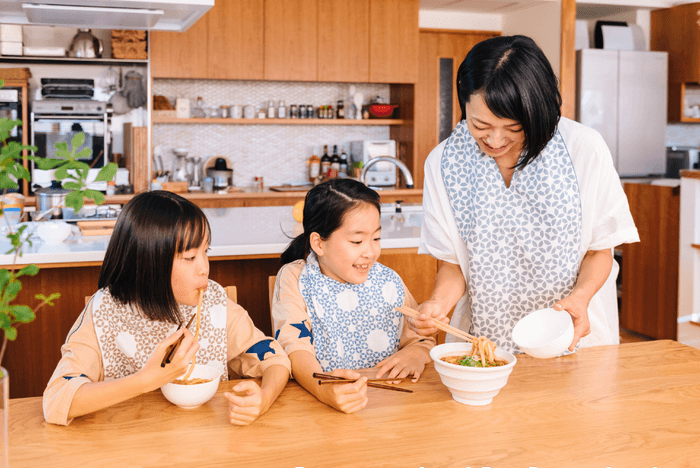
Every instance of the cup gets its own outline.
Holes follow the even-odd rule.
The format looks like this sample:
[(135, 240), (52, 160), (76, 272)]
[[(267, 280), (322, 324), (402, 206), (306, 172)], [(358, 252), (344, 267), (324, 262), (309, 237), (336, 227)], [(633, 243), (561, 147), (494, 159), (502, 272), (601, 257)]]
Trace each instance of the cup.
[(255, 118), (256, 112), (255, 107), (251, 105), (246, 105), (243, 110), (243, 114), (244, 118), (248, 119), (252, 119)]
[(3, 206), (2, 208), (3, 215), (0, 219), (0, 229), (7, 228), (13, 230), (17, 223), (19, 223), (23, 215), (25, 201), (25, 197), (23, 195), (16, 193), (10, 193), (3, 196), (0, 200)]
[(234, 106), (230, 106), (230, 117), (234, 119), (238, 119), (242, 118), (242, 107), (239, 105), (232, 105)]
[(205, 193), (213, 193), (214, 181), (212, 177), (205, 177), (203, 180), (203, 189)]

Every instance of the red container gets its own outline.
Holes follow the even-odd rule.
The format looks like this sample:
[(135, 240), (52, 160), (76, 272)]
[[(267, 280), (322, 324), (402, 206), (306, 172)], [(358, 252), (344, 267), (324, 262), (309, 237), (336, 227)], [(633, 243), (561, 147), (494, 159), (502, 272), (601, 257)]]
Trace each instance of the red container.
[(391, 118), (395, 110), (398, 106), (397, 105), (379, 104), (373, 104), (369, 106), (369, 112), (371, 117), (378, 118)]

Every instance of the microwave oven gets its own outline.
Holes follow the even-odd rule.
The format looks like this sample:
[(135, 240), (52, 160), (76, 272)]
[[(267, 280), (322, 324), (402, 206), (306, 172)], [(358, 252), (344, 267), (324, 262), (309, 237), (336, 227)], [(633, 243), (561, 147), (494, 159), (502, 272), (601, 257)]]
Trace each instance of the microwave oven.
[[(351, 142), (351, 163), (361, 162), (366, 165), (373, 158), (382, 156), (386, 156), (396, 158), (396, 142), (393, 140), (365, 140)], [(369, 187), (388, 187), (396, 185), (397, 181), (397, 166), (388, 162), (381, 161), (371, 166), (367, 172), (366, 177), (366, 182)]]

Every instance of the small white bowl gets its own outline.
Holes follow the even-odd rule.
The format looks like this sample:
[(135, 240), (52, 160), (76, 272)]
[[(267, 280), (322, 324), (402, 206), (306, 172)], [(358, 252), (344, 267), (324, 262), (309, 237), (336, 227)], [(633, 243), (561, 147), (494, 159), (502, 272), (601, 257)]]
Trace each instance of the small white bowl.
[(36, 223), (36, 233), (41, 239), (47, 243), (52, 244), (60, 243), (67, 239), (72, 234), (72, 226), (64, 221), (54, 220), (41, 222)]
[(440, 344), (431, 349), (430, 354), (442, 382), (450, 391), (454, 400), (461, 403), (473, 406), (481, 406), (488, 405), (492, 400), (506, 384), (509, 376), (517, 360), (514, 355), (504, 350), (497, 348), (495, 353), (498, 358), (505, 360), (509, 363), (502, 366), (484, 368), (463, 366), (445, 362), (440, 359), (447, 356), (466, 355), (471, 349), (471, 343), (460, 342)]
[(552, 308), (548, 308), (533, 312), (522, 318), (514, 327), (512, 333), (513, 342), (525, 353), (533, 357), (543, 359), (553, 358), (562, 354), (571, 344), (574, 334), (574, 328), (572, 319), (569, 313), (565, 311), (558, 311)]
[[(194, 369), (189, 379), (199, 378), (204, 379), (212, 379), (208, 382), (199, 384), (187, 385), (169, 383), (161, 387), (162, 394), (171, 402), (181, 408), (186, 409), (193, 409), (198, 407), (210, 400), (217, 391), (222, 371), (208, 365), (196, 364)], [(184, 378), (186, 373), (183, 373), (178, 379)]]

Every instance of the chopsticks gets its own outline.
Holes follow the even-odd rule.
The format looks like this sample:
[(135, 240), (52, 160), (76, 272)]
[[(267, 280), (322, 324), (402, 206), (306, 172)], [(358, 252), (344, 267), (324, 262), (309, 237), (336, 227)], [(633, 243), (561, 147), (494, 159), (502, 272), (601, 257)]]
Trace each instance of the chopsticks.
[[(414, 392), (411, 390), (389, 385), (385, 385), (376, 382), (397, 381), (402, 381), (402, 378), (390, 378), (388, 379), (368, 379), (367, 386), (370, 387), (395, 391), (401, 392), (412, 393)], [(357, 382), (353, 379), (348, 379), (323, 373), (313, 373), (313, 377), (319, 379), (319, 385), (334, 384), (343, 384)]]
[[(165, 364), (169, 364), (173, 358), (174, 354), (184, 338), (184, 335), (181, 335), (175, 343), (171, 344), (166, 350), (166, 352), (162, 362), (161, 363), (161, 367), (165, 367)], [(195, 313), (189, 321), (186, 326), (186, 328), (189, 328), (193, 321), (196, 316)], [(182, 324), (181, 323), (177, 330), (181, 329)]]
[[(463, 339), (469, 342), (474, 343), (477, 339), (477, 338), (461, 330), (451, 326), (443, 323), (433, 319), (434, 326), (439, 329), (455, 336)], [(414, 318), (420, 315), (419, 312), (406, 306), (401, 306), (394, 309), (412, 318)]]

